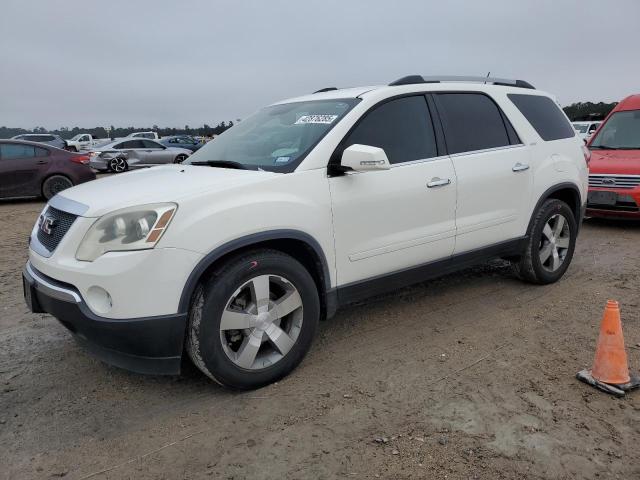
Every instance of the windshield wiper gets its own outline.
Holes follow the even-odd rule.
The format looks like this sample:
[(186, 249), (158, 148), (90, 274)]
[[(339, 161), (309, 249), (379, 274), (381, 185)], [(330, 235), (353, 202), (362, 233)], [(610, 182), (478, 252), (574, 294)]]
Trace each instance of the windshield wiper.
[(205, 161), (196, 161), (189, 163), (192, 165), (203, 165), (215, 167), (246, 170), (249, 169), (243, 164), (239, 162), (223, 160), (207, 160)]
[(599, 145), (597, 146), (591, 145), (590, 148), (593, 149), (599, 149), (614, 150), (618, 150), (619, 148), (620, 147), (615, 147), (603, 145)]

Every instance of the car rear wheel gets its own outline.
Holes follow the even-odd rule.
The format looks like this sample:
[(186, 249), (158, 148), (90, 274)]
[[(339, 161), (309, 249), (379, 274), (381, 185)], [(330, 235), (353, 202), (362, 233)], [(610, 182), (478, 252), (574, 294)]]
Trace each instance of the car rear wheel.
[(316, 284), (307, 270), (296, 260), (288, 255), (272, 250), (257, 250), (235, 258), (226, 264), (196, 291), (190, 311), (186, 347), (192, 361), (204, 373), (222, 385), (242, 390), (258, 388), (278, 380), (288, 374), (300, 363), (310, 347), (319, 322), (320, 306)]
[(180, 154), (175, 157), (174, 162), (176, 164), (180, 164), (184, 162), (188, 157), (186, 154)]
[(72, 181), (65, 176), (61, 175), (54, 175), (49, 177), (43, 182), (42, 189), (42, 193), (45, 199), (49, 200), (58, 193), (66, 189), (74, 186)]
[(125, 172), (129, 168), (126, 160), (122, 157), (115, 157), (110, 159), (108, 163), (108, 168), (110, 172), (116, 173), (120, 173)]
[(578, 228), (574, 213), (566, 203), (557, 199), (547, 199), (536, 213), (523, 255), (514, 265), (516, 272), (520, 278), (531, 283), (544, 284), (552, 283), (560, 279), (568, 268), (573, 256)]

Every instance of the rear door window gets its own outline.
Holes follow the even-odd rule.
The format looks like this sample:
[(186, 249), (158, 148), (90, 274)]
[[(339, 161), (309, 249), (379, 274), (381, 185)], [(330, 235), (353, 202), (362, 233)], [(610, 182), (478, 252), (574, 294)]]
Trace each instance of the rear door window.
[(354, 144), (359, 144), (378, 147), (384, 150), (391, 164), (430, 158), (437, 156), (437, 150), (434, 130), (426, 100), (423, 95), (399, 98), (383, 103), (368, 113), (348, 136), (343, 144), (345, 148)]
[(513, 128), (494, 101), (486, 95), (479, 93), (440, 93), (434, 95), (444, 128), (447, 147), (450, 154), (482, 150), (507, 146), (520, 142)]
[(38, 147), (34, 147), (36, 157), (44, 157), (49, 156), (50, 153), (48, 149)]
[(143, 144), (144, 144), (144, 148), (151, 149), (163, 149), (164, 147), (156, 142), (149, 140), (142, 140)]
[(516, 94), (508, 94), (507, 96), (530, 123), (543, 140), (550, 141), (574, 137), (576, 132), (556, 103), (549, 97), (538, 95)]
[(36, 156), (35, 150), (33, 146), (29, 145), (15, 144), (0, 144), (0, 157), (4, 160), (23, 158), (32, 158)]

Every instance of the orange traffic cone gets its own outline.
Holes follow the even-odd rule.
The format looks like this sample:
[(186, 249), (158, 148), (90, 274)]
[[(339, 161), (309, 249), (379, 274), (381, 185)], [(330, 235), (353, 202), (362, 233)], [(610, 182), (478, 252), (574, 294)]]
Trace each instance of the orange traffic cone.
[(578, 379), (617, 396), (623, 396), (624, 392), (640, 386), (640, 379), (630, 377), (628, 366), (618, 302), (609, 299), (606, 305), (602, 321), (592, 370), (583, 370), (576, 375)]

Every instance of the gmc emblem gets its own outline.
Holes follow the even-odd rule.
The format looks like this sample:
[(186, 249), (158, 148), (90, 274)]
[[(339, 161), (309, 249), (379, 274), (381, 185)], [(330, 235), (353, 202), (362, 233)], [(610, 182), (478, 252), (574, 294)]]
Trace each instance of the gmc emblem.
[(39, 227), (45, 234), (50, 235), (51, 235), (56, 225), (56, 219), (53, 218), (49, 216), (42, 216), (41, 218)]

